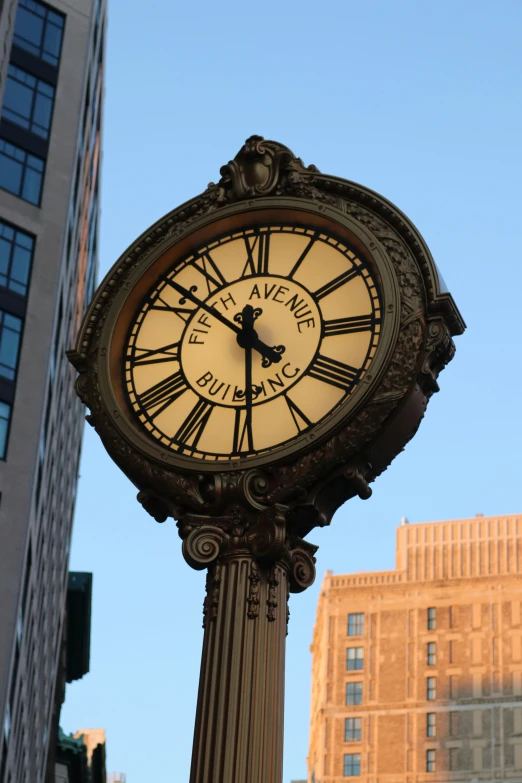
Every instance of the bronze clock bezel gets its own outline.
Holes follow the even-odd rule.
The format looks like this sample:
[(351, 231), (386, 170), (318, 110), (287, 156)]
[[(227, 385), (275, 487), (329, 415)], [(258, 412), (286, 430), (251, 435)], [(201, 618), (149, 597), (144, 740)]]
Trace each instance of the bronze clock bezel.
[[(112, 301), (101, 330), (99, 345), (98, 380), (101, 395), (120, 434), (146, 458), (183, 471), (216, 473), (255, 468), (287, 461), (305, 453), (352, 419), (371, 396), (386, 370), (391, 358), (399, 330), (400, 310), (400, 293), (392, 265), (384, 249), (372, 233), (348, 215), (333, 207), (291, 197), (272, 197), (237, 203), (194, 221), (174, 237), (160, 242), (149, 252), (144, 248), (142, 257)], [(232, 460), (207, 460), (165, 449), (141, 430), (129, 405), (122, 383), (125, 345), (129, 327), (144, 296), (167, 270), (189, 253), (227, 231), (254, 224), (263, 225), (272, 222), (286, 223), (299, 222), (311, 228), (321, 228), (353, 245), (369, 267), (380, 288), (382, 311), (381, 331), (376, 352), (369, 369), (358, 389), (312, 429), (291, 441), (255, 456), (236, 457)], [(140, 244), (138, 239), (123, 257)]]

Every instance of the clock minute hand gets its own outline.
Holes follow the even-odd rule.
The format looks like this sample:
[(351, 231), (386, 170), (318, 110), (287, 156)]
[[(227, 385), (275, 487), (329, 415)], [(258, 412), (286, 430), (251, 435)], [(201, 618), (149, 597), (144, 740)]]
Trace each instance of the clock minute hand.
[[(220, 313), (218, 310), (199, 299), (194, 293), (197, 289), (196, 285), (187, 289), (174, 281), (169, 279), (169, 283), (183, 298), (179, 304), (184, 304), (184, 298), (192, 302), (204, 310), (223, 324), (233, 330), (237, 335), (241, 334), (243, 330)], [(263, 356), (263, 366), (267, 367), (271, 364), (281, 362), (281, 355), (284, 351), (284, 346), (278, 346), (271, 348), (258, 338), (254, 330), (251, 345), (251, 346)]]
[(241, 322), (242, 327), (237, 339), (239, 345), (245, 349), (245, 383), (246, 427), (248, 446), (248, 451), (253, 451), (252, 414), (253, 395), (252, 374), (252, 335), (255, 334), (254, 327), (254, 321), (256, 316), (253, 309), (249, 304), (243, 308)]

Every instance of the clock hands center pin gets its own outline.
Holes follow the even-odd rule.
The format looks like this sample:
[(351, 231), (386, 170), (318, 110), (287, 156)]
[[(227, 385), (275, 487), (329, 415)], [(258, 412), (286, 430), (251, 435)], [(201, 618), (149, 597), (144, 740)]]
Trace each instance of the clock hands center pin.
[[(189, 290), (174, 281), (169, 279), (169, 283), (182, 297), (178, 303), (185, 304), (187, 299), (204, 310), (221, 323), (235, 332), (238, 337), (239, 343), (239, 335), (244, 334), (243, 329), (239, 327), (224, 316), (214, 307), (199, 299), (195, 294), (197, 290), (197, 286), (191, 286)], [(285, 351), (285, 347), (280, 345), (272, 347), (260, 340), (252, 326), (251, 338), (252, 342), (250, 347), (257, 351), (263, 357), (262, 362), (262, 366), (266, 368), (271, 366), (271, 364), (280, 362), (282, 353)], [(237, 314), (233, 320), (238, 322), (242, 314)]]

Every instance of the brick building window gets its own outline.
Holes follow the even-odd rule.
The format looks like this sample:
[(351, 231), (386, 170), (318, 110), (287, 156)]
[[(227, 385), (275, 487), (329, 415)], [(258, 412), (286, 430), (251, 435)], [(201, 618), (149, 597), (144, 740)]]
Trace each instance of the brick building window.
[(364, 631), (364, 613), (356, 613), (348, 615), (348, 629), (347, 636), (358, 636), (363, 635)]
[(361, 704), (362, 700), (362, 682), (351, 682), (346, 684), (346, 705), (357, 705)]
[(361, 741), (362, 731), (362, 718), (345, 718), (345, 727), (344, 742)]
[(347, 670), (362, 670), (364, 662), (364, 649), (360, 647), (355, 648), (347, 648)]
[(458, 770), (459, 766), (458, 761), (459, 761), (458, 756), (458, 748), (449, 748), (449, 767), (450, 771)]
[(436, 630), (436, 607), (432, 607), (427, 609), (427, 630)]
[(361, 772), (361, 754), (344, 754), (344, 777), (355, 776), (360, 776)]
[(436, 665), (436, 642), (428, 642), (427, 645), (427, 665)]
[(426, 772), (435, 772), (436, 768), (436, 752), (433, 748), (426, 751)]
[(427, 729), (426, 733), (427, 737), (434, 737), (436, 734), (436, 713), (427, 713)]
[(459, 714), (456, 710), (449, 713), (449, 730), (450, 736), (458, 736), (459, 732)]
[(459, 677), (455, 675), (450, 675), (449, 680), (449, 698), (454, 699), (458, 698), (459, 692)]
[(436, 677), (428, 677), (426, 681), (427, 683), (427, 700), (436, 700)]

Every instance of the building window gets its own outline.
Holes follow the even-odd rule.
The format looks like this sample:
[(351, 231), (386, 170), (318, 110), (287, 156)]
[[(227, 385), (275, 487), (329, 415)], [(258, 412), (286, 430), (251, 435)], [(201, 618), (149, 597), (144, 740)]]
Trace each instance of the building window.
[(450, 730), (449, 732), (452, 737), (458, 736), (459, 730), (458, 723), (459, 713), (456, 711), (450, 711), (449, 718)]
[(4, 377), (10, 380), (14, 380), (15, 378), (19, 352), (22, 324), (22, 319), (0, 310), (0, 376)]
[(449, 696), (452, 700), (458, 698), (459, 692), (459, 680), (458, 676), (454, 675), (450, 675), (449, 680)]
[(345, 718), (345, 731), (344, 742), (361, 741), (362, 729), (362, 718)]
[(449, 767), (450, 771), (454, 771), (458, 770), (458, 748), (449, 748)]
[(362, 701), (362, 682), (352, 682), (346, 684), (346, 705), (359, 705)]
[(361, 754), (344, 754), (344, 777), (355, 776), (360, 776), (361, 772)]
[(429, 642), (427, 645), (427, 665), (436, 665), (436, 642)]
[(436, 677), (427, 677), (427, 700), (436, 700)]
[(38, 205), (40, 201), (44, 168), (43, 160), (0, 138), (0, 187), (29, 202)]
[(9, 289), (23, 296), (27, 295), (27, 290), (31, 265), (34, 246), (34, 241), (32, 237), (0, 220), (0, 285)]
[(364, 649), (360, 647), (355, 648), (347, 648), (347, 670), (362, 670), (364, 661)]
[(426, 772), (435, 772), (436, 766), (436, 752), (433, 748), (426, 751)]
[(13, 43), (53, 66), (57, 67), (59, 62), (64, 26), (64, 16), (36, 0), (19, 0), (15, 24)]
[(4, 402), (0, 402), (0, 459), (5, 459), (7, 448), (7, 444), (11, 411), (11, 406)]
[(363, 635), (364, 631), (364, 613), (357, 613), (353, 614), (348, 614), (348, 636), (358, 636)]
[(427, 630), (436, 630), (436, 608), (432, 607), (427, 609)]
[(434, 737), (436, 734), (436, 713), (427, 713), (427, 737)]
[(54, 98), (54, 88), (45, 82), (38, 79), (28, 72), (10, 64), (8, 70), (8, 75), (5, 88), (2, 116), (25, 129), (45, 139), (49, 136)]

